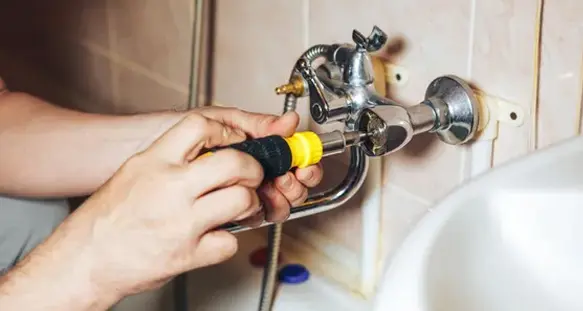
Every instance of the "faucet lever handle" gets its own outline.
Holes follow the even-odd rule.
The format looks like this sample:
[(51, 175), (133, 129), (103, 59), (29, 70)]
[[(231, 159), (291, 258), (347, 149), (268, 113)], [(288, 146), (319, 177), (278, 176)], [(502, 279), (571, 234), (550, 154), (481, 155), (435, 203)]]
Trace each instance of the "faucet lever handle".
[(368, 45), (368, 40), (362, 33), (355, 29), (354, 29), (352, 33), (352, 38), (354, 42), (357, 46), (358, 47), (363, 49), (367, 49)]
[(362, 33), (355, 29), (352, 34), (352, 38), (355, 44), (360, 48), (364, 49), (369, 52), (375, 52), (379, 50), (387, 43), (388, 37), (379, 27), (375, 25), (371, 33), (367, 38)]

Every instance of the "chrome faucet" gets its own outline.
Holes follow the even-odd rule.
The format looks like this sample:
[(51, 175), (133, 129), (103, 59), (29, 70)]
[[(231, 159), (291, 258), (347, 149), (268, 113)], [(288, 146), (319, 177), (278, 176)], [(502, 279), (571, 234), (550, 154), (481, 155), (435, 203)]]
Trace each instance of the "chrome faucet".
[[(456, 145), (469, 141), (476, 133), (478, 126), (478, 102), (470, 86), (460, 78), (450, 75), (438, 77), (430, 83), (426, 91), (424, 100), (414, 106), (407, 106), (396, 102), (377, 93), (374, 87), (374, 73), (370, 53), (377, 52), (387, 44), (387, 36), (382, 30), (375, 26), (368, 37), (355, 30), (352, 34), (353, 44), (314, 45), (301, 55), (295, 64), (288, 83), (276, 88), (276, 94), (285, 94), (284, 112), (295, 110), (298, 97), (309, 97), (310, 113), (313, 120), (319, 124), (338, 122), (343, 123), (343, 131), (336, 131), (319, 135), (324, 145), (324, 154), (329, 155), (343, 152), (349, 148), (351, 158), (346, 177), (335, 187), (326, 191), (311, 195), (306, 202), (299, 206), (292, 208), (289, 219), (299, 218), (332, 209), (344, 203), (354, 195), (363, 183), (368, 167), (367, 156), (372, 157), (383, 156), (394, 152), (404, 147), (415, 135), (426, 132), (436, 133), (443, 142)], [(222, 228), (235, 232), (249, 229), (238, 225), (232, 224)], [(324, 60), (317, 65), (319, 59)]]
[(309, 96), (310, 112), (313, 120), (319, 124), (334, 122), (343, 122), (347, 131), (357, 130), (369, 134), (369, 138), (361, 144), (367, 156), (381, 156), (398, 150), (405, 146), (414, 135), (425, 132), (435, 132), (442, 141), (451, 144), (461, 144), (471, 139), (476, 131), (478, 120), (477, 101), (470, 87), (462, 80), (454, 76), (445, 76), (435, 79), (429, 86), (425, 95), (425, 100), (418, 104), (410, 107), (400, 104), (377, 93), (374, 87), (374, 73), (370, 53), (379, 51), (387, 43), (387, 36), (382, 30), (375, 26), (368, 37), (354, 29), (352, 36), (354, 44), (331, 45), (324, 49), (324, 53), (319, 54), (325, 58), (324, 63), (315, 69), (310, 64), (314, 60), (304, 56), (298, 60), (290, 83), (276, 89), (276, 93), (285, 93), (297, 96)]

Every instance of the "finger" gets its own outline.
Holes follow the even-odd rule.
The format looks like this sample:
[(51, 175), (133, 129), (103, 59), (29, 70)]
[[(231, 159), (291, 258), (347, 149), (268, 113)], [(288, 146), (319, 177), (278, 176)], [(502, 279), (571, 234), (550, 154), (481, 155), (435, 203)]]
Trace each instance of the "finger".
[(203, 235), (199, 240), (196, 249), (192, 255), (194, 261), (190, 263), (190, 266), (188, 270), (217, 264), (225, 261), (229, 259), (237, 252), (238, 244), (236, 237), (232, 234), (226, 231), (221, 230), (219, 231), (211, 231)]
[[(239, 222), (240, 222), (250, 218), (254, 217), (263, 211), (263, 206), (261, 202), (260, 202), (255, 206), (257, 207), (253, 207), (237, 217), (232, 221)], [(257, 200), (259, 201), (257, 193), (253, 193), (257, 196)]]
[(205, 231), (215, 228), (226, 223), (231, 222), (243, 216), (248, 216), (259, 210), (260, 202), (255, 190), (238, 185), (229, 187), (214, 191), (203, 196), (196, 200), (193, 206), (193, 219), (197, 219), (197, 223), (201, 226), (202, 230)]
[(260, 187), (258, 191), (258, 194), (265, 207), (266, 219), (268, 221), (277, 223), (285, 221), (289, 217), (290, 211), (290, 204), (283, 194), (278, 190), (272, 182), (268, 182)]
[(295, 176), (304, 186), (309, 187), (314, 187), (318, 185), (321, 181), (323, 177), (323, 168), (321, 164), (310, 166), (305, 168), (297, 169), (295, 172)]
[(238, 224), (245, 227), (254, 228), (258, 227), (264, 222), (265, 218), (265, 213), (264, 208), (254, 215), (241, 221), (236, 222), (238, 223)]
[(262, 183), (264, 175), (263, 169), (258, 161), (248, 154), (232, 149), (224, 149), (216, 152), (209, 156), (205, 157), (199, 158), (191, 162), (190, 166), (186, 173), (190, 182), (186, 183), (188, 192), (196, 197), (198, 197), (217, 188), (224, 188), (236, 184), (255, 189)]
[(199, 113), (207, 117), (218, 121), (232, 127), (237, 128), (242, 130), (253, 138), (263, 137), (270, 135), (280, 135), (286, 137), (291, 136), (295, 131), (299, 123), (299, 118), (298, 114), (292, 111), (287, 113), (282, 116), (255, 113), (249, 112), (234, 108), (217, 107), (199, 109)]
[(278, 191), (285, 197), (292, 207), (297, 206), (304, 202), (307, 196), (307, 190), (295, 177), (293, 173), (289, 172), (275, 179), (275, 186)]
[(193, 113), (188, 115), (176, 124), (153, 143), (153, 145), (145, 152), (153, 154), (170, 162), (180, 164), (187, 160), (188, 157), (199, 152), (201, 148), (227, 145), (245, 139), (239, 132), (214, 120), (206, 118), (197, 114)]

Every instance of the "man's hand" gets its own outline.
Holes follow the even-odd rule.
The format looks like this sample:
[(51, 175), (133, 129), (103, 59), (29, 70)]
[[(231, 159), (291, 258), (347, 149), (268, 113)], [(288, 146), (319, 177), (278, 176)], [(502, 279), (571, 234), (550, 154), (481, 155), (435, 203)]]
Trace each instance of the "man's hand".
[[(313, 187), (319, 184), (323, 176), (321, 164), (289, 172), (273, 181), (268, 181), (259, 188), (259, 195), (266, 208), (266, 220), (272, 222), (283, 222), (289, 217), (290, 208), (299, 205), (305, 201), (308, 193), (307, 188)], [(211, 107), (206, 107), (195, 110), (203, 115), (236, 129), (251, 138), (257, 138), (272, 135), (291, 136), (295, 131), (299, 122), (299, 116), (294, 112), (290, 112), (280, 117), (271, 115), (252, 113), (233, 108)], [(255, 215), (248, 223), (257, 223), (263, 221), (263, 215)]]
[(211, 156), (195, 159), (202, 149), (239, 142), (246, 138), (240, 132), (220, 122), (192, 113), (162, 136), (143, 152), (129, 159), (112, 178), (63, 223), (47, 241), (38, 247), (0, 282), (0, 310), (85, 310), (104, 309), (126, 295), (158, 287), (175, 275), (195, 268), (214, 264), (226, 260), (236, 252), (237, 242), (233, 235), (225, 231), (213, 231), (217, 226), (229, 222), (244, 219), (259, 212), (260, 203), (255, 190), (263, 181), (263, 172), (258, 162), (245, 153), (227, 149), (218, 151)]
[(231, 257), (237, 251), (237, 241), (231, 233), (213, 230), (224, 223), (247, 219), (260, 211), (260, 199), (268, 207), (267, 220), (284, 221), (289, 214), (289, 208), (304, 201), (308, 187), (316, 185), (322, 177), (322, 171), (318, 166), (297, 170), (271, 182), (263, 183), (263, 172), (258, 162), (249, 155), (230, 149), (220, 150), (209, 157), (197, 158), (202, 149), (232, 144), (246, 139), (274, 134), (289, 136), (295, 131), (299, 117), (294, 113), (279, 117), (248, 113), (234, 109), (206, 108), (190, 113), (143, 151), (132, 157), (46, 240), (5, 276), (0, 279), (0, 310), (105, 310), (124, 296), (160, 286), (177, 274), (196, 268), (221, 262)]

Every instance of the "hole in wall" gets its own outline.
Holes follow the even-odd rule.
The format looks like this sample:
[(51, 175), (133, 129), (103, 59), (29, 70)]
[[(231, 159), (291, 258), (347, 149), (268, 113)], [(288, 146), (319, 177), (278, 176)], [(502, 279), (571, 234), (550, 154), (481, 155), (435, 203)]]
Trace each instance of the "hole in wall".
[(398, 81), (401, 81), (402, 77), (400, 73), (398, 73), (395, 75), (395, 79)]
[(510, 115), (511, 120), (516, 120), (517, 118), (517, 114), (515, 112), (511, 112)]

